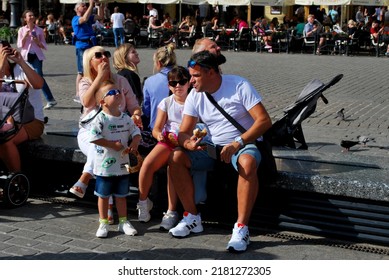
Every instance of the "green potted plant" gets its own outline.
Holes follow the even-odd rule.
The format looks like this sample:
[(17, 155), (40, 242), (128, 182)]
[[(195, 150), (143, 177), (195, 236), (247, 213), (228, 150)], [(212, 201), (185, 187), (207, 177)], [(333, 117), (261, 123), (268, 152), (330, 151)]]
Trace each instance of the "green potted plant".
[(6, 40), (10, 42), (10, 43), (14, 43), (16, 42), (17, 34), (17, 29), (13, 29), (9, 27), (5, 26), (4, 26), (0, 28), (0, 40)]

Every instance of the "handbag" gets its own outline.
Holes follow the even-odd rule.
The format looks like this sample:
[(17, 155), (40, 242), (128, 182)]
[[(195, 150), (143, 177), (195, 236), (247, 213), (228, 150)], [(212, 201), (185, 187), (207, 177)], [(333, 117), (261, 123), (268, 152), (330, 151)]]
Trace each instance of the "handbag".
[[(272, 147), (271, 143), (268, 138), (267, 132), (263, 136), (263, 141), (256, 141), (256, 145), (261, 154), (261, 161), (257, 170), (258, 178), (260, 184), (268, 184), (273, 183), (276, 179), (278, 175), (276, 163), (272, 151)], [(212, 96), (212, 95), (206, 92), (206, 95), (210, 102), (222, 113), (224, 117), (228, 119), (242, 134), (246, 132), (246, 129), (242, 126), (225, 111), (216, 101)]]

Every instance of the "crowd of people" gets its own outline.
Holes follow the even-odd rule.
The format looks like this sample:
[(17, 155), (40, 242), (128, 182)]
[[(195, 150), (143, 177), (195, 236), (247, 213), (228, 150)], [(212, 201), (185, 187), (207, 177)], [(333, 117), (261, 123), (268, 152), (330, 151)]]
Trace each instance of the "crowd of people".
[[(370, 38), (370, 34), (373, 21), (377, 22), (380, 28), (374, 37), (378, 39), (377, 35), (382, 35), (382, 41), (387, 45), (387, 33), (384, 28), (386, 10), (386, 6), (375, 7), (371, 6), (364, 7), (359, 6), (354, 16), (341, 23), (341, 11), (340, 6), (329, 6), (328, 12), (319, 6), (309, 14), (305, 14), (304, 5), (296, 8), (293, 14), (284, 16), (281, 21), (277, 16), (270, 19), (259, 17), (249, 24), (244, 18), (234, 11), (232, 19), (227, 21), (215, 6), (212, 12), (208, 7), (207, 14), (201, 13), (201, 6), (181, 19), (173, 20), (168, 13), (159, 14), (157, 9), (150, 3), (146, 7), (149, 14), (142, 16), (133, 15), (129, 12), (120, 11), (116, 5), (111, 12), (107, 4), (101, 4), (102, 11), (98, 10), (100, 3), (95, 3), (91, 9), (93, 15), (101, 14), (101, 17), (94, 17), (92, 26), (95, 34), (100, 40), (106, 40), (112, 38), (112, 43), (117, 47), (129, 38), (136, 38), (144, 41), (157, 48), (172, 42), (176, 44), (176, 48), (193, 46), (196, 39), (204, 36), (212, 38), (220, 45), (231, 45), (233, 36), (238, 36), (239, 29), (251, 27), (249, 39), (253, 41), (255, 37), (260, 37), (261, 47), (268, 52), (272, 52), (273, 46), (277, 44), (281, 33), (288, 33), (289, 37), (290, 49), (300, 50), (302, 43), (301, 38), (305, 37), (304, 30), (310, 25), (309, 32), (314, 29), (314, 33), (324, 33), (328, 35), (316, 35), (319, 47), (316, 53), (321, 54), (320, 47), (325, 44), (330, 32), (343, 34), (350, 33), (348, 20), (355, 21), (356, 28), (354, 34), (347, 34), (353, 38), (357, 38), (364, 45)], [(51, 13), (46, 17), (38, 17), (35, 24), (43, 29), (47, 41), (51, 30), (56, 27), (58, 40), (68, 43), (72, 41), (73, 28), (69, 19), (64, 20), (62, 15), (57, 21)], [(310, 16), (313, 16), (313, 22), (310, 22)], [(311, 25), (315, 22), (315, 28)], [(230, 30), (235, 28), (235, 32)], [(142, 38), (145, 34), (149, 35)]]
[[(72, 20), (73, 43), (75, 47), (77, 64), (76, 95), (83, 108), (77, 139), (80, 150), (86, 155), (87, 161), (79, 178), (69, 191), (80, 198), (84, 197), (90, 180), (96, 179), (94, 194), (98, 197), (99, 225), (95, 235), (100, 238), (108, 237), (110, 225), (115, 223), (114, 202), (117, 212), (118, 231), (131, 236), (138, 232), (128, 219), (126, 199), (129, 191), (129, 173), (133, 172), (131, 158), (138, 156), (144, 133), (149, 131), (155, 139), (155, 144), (149, 150), (139, 171), (139, 200), (137, 204), (139, 222), (148, 222), (151, 218), (150, 212), (154, 205), (149, 196), (155, 172), (167, 166), (167, 211), (163, 213), (160, 228), (167, 231), (174, 237), (184, 237), (204, 230), (197, 205), (206, 201), (207, 173), (221, 163), (235, 171), (236, 181), (237, 218), (233, 226), (232, 235), (226, 247), (231, 252), (244, 252), (250, 243), (249, 228), (250, 216), (258, 194), (259, 182), (257, 170), (263, 158), (258, 145), (263, 139), (263, 135), (273, 124), (263, 104), (261, 94), (244, 77), (222, 74), (221, 66), (227, 62), (216, 40), (204, 37), (195, 40), (187, 65), (177, 65), (175, 50), (180, 41), (187, 36), (170, 33), (167, 41), (155, 51), (153, 58), (154, 64), (154, 74), (141, 83), (137, 66), (141, 61), (134, 45), (122, 41), (124, 19), (117, 8), (107, 19), (105, 7), (96, 0), (89, 0), (89, 5), (82, 2), (76, 4), (74, 10), (76, 14)], [(23, 13), (25, 24), (19, 31), (18, 42), (19, 51), (2, 42), (0, 49), (0, 70), (5, 76), (25, 80), (29, 86), (29, 99), (35, 110), (35, 119), (22, 126), (15, 135), (0, 145), (0, 158), (5, 164), (8, 171), (16, 172), (22, 170), (17, 146), (22, 142), (39, 138), (43, 134), (44, 122), (43, 109), (55, 106), (56, 102), (43, 76), (41, 62), (45, 59), (42, 50), (46, 49), (45, 30), (40, 28), (32, 12), (28, 10)], [(297, 30), (296, 36), (319, 36), (318, 54), (325, 42), (319, 30), (327, 26), (332, 30), (339, 24), (339, 13), (334, 6), (328, 13), (320, 11), (321, 22), (312, 15), (308, 15), (306, 24), (300, 18), (296, 21), (285, 16), (283, 24), (274, 19), (268, 24), (265, 18), (257, 19), (252, 30), (263, 37), (267, 49), (271, 51), (272, 30)], [(362, 9), (358, 9), (355, 20), (348, 21), (347, 36), (351, 36), (361, 28), (368, 28), (373, 37), (389, 34), (389, 23), (382, 18), (375, 19)], [(114, 21), (115, 49), (112, 62), (116, 72), (111, 69), (111, 53), (97, 43), (94, 25), (99, 21)], [(178, 26), (179, 33), (191, 33), (197, 26), (189, 15)], [(149, 14), (144, 16), (152, 28), (157, 27), (158, 11), (148, 4)], [(230, 23), (238, 29), (248, 28), (248, 24), (239, 16)], [(168, 29), (173, 27), (169, 15), (165, 14), (161, 27)], [(217, 31), (219, 22), (216, 17), (209, 22), (210, 28)], [(44, 108), (38, 92), (43, 91), (48, 103)], [(184, 211), (180, 220), (177, 206), (180, 201)], [(296, 9), (296, 17), (303, 16), (301, 9)], [(6, 121), (7, 127), (13, 126), (12, 120)], [(55, 21), (50, 16), (47, 27)], [(23, 90), (19, 85), (14, 90), (19, 92)], [(4, 81), (0, 86), (6, 91)]]

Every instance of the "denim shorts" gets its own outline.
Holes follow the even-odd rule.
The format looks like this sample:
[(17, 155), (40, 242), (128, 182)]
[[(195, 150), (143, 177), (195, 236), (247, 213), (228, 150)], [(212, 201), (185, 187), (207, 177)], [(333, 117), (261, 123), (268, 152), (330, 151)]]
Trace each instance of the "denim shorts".
[(257, 168), (258, 168), (261, 161), (261, 155), (258, 149), (255, 144), (247, 144), (246, 146), (241, 149), (235, 154), (232, 156), (231, 161), (232, 164), (236, 171), (237, 170), (238, 171), (237, 163), (238, 161), (239, 156), (243, 154), (247, 154), (250, 155), (255, 158)]
[(200, 150), (202, 151), (185, 151), (190, 159), (191, 163), (191, 170), (193, 171), (200, 170), (205, 171), (212, 170), (214, 166), (215, 162), (215, 159), (212, 159), (205, 150)]
[(124, 175), (120, 176), (112, 176), (108, 177), (96, 176), (96, 184), (94, 194), (99, 197), (103, 198), (107, 198), (111, 195), (112, 195), (116, 197), (125, 197), (128, 195), (129, 191), (129, 175)]
[(77, 48), (76, 51), (77, 67), (78, 74), (83, 74), (83, 55), (85, 51), (85, 49), (81, 49)]

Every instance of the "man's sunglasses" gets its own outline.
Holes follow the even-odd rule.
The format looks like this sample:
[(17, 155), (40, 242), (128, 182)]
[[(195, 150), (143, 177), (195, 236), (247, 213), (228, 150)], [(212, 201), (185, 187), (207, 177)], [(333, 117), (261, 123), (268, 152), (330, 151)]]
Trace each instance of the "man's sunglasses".
[(110, 58), (111, 57), (111, 53), (109, 51), (105, 51), (103, 52), (95, 52), (95, 56), (93, 56), (97, 59), (99, 59), (103, 57), (104, 55), (106, 58)]
[(195, 68), (197, 66), (208, 68), (210, 68), (210, 67), (197, 62), (193, 60), (189, 60), (188, 63), (187, 67), (190, 68)]
[(117, 95), (121, 93), (120, 90), (116, 89), (112, 89), (110, 90), (104, 95), (102, 99), (103, 99), (108, 96), (113, 96)]
[(187, 85), (188, 79), (181, 79), (183, 80), (175, 81), (170, 81), (168, 82), (169, 86), (174, 87), (178, 86), (176, 85), (178, 84), (182, 86), (184, 86), (186, 83)]

